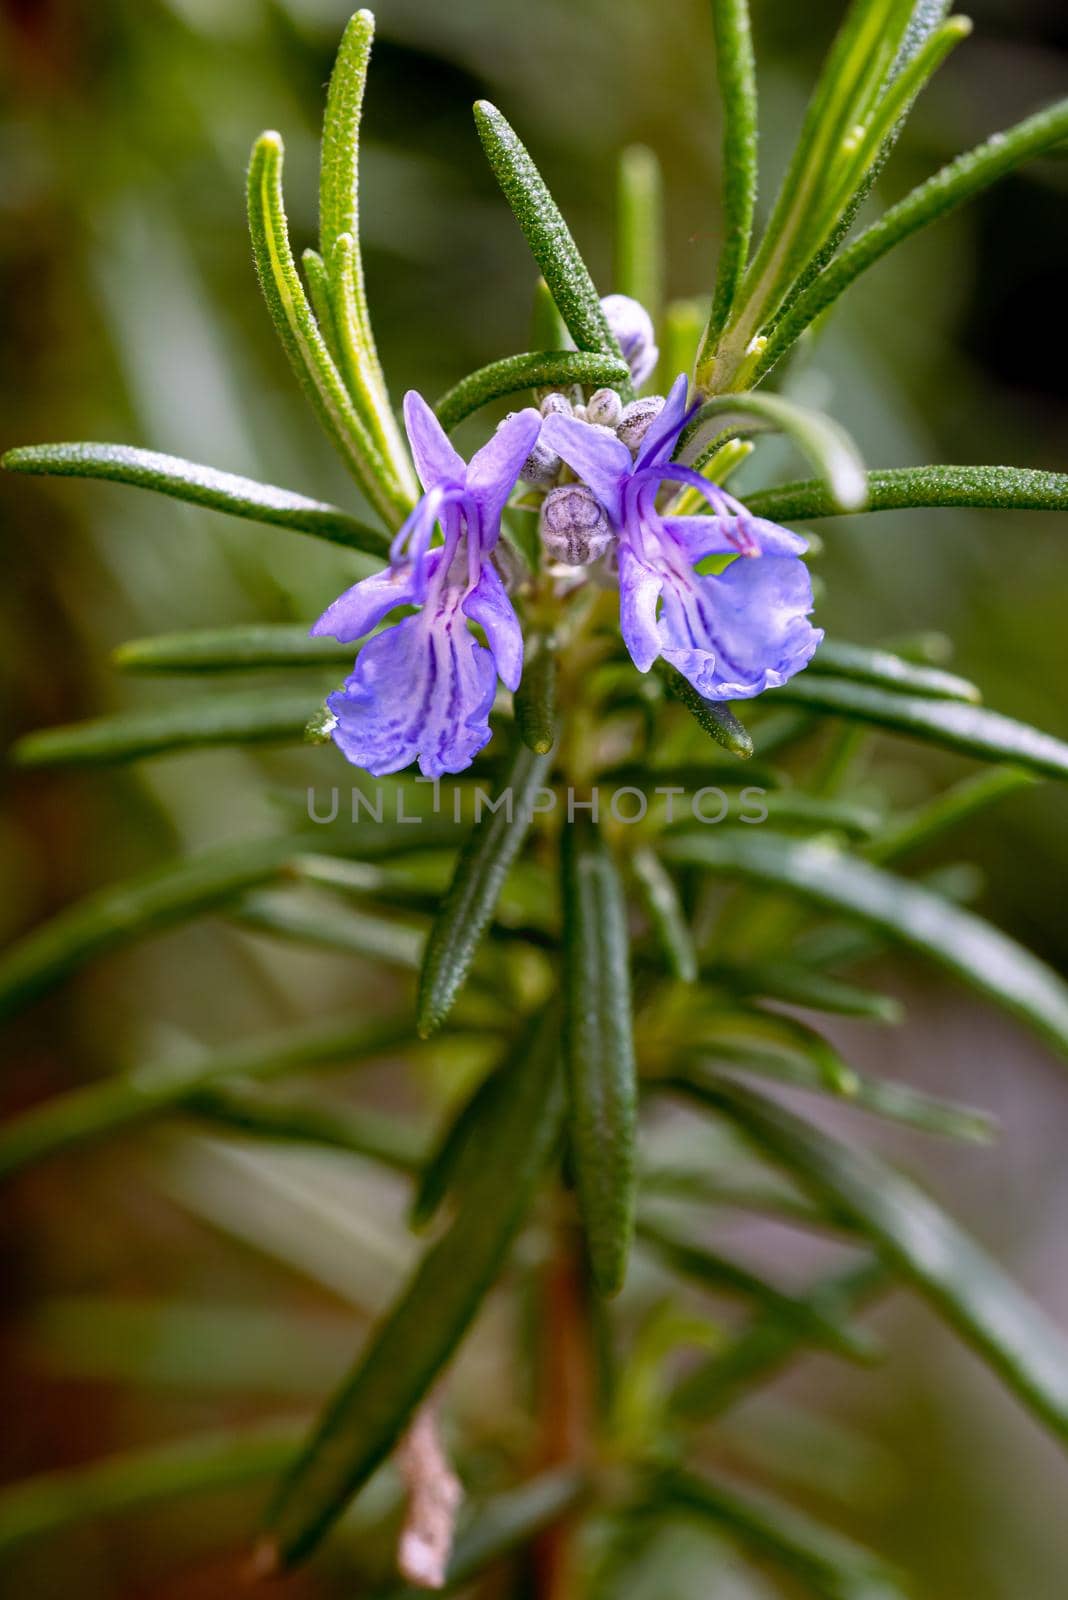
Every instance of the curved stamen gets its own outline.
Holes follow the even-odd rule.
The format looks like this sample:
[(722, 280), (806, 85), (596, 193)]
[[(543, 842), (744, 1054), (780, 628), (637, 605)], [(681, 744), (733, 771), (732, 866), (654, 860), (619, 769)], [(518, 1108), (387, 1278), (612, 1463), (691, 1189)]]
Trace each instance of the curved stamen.
[(682, 483), (697, 490), (713, 509), (724, 534), (743, 556), (752, 557), (761, 555), (760, 546), (752, 531), (748, 512), (737, 500), (690, 468), (675, 464), (655, 469), (661, 478)]

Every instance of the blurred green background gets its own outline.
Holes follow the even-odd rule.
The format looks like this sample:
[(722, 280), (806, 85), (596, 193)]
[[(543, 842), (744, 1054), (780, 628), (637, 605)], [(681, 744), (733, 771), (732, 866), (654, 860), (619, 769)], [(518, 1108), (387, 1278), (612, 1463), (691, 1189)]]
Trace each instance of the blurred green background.
[[(273, 125), (287, 140), (287, 201), (296, 246), (314, 237), (318, 125), (326, 80), (348, 7), (335, 0), (8, 0), (0, 6), (1, 444), (79, 438), (122, 440), (174, 452), (347, 504), (352, 489), (297, 393), (257, 293), (243, 223), (243, 172), (252, 135)], [(336, 1191), (299, 1167), (198, 1146), (132, 1140), (36, 1172), (4, 1194), (5, 1367), (0, 1472), (11, 1478), (293, 1403), (292, 1373), (319, 1395), (363, 1326), (389, 1290), (403, 1211), (381, 1179), (338, 1173)], [(480, 95), (500, 102), (535, 155), (605, 292), (610, 288), (612, 182), (618, 149), (637, 139), (656, 149), (667, 173), (670, 294), (700, 295), (711, 282), (717, 247), (718, 122), (709, 21), (703, 0), (383, 0), (365, 118), (363, 229), (372, 312), (395, 399), (414, 384), (433, 397), (469, 369), (527, 345), (532, 266), (477, 146), (469, 106)], [(1068, 279), (1068, 161), (1040, 161), (907, 245), (853, 289), (793, 385), (849, 425), (871, 466), (992, 461), (1068, 470), (1064, 287)], [(323, 546), (128, 490), (0, 481), (5, 580), (0, 596), (5, 745), (20, 731), (165, 696), (167, 683), (120, 681), (108, 662), (114, 645), (144, 633), (252, 619), (308, 619), (351, 579), (344, 557)], [(1068, 1563), (1064, 1463), (918, 1311), (890, 1309), (895, 1358), (873, 1378), (809, 1363), (787, 1393), (811, 1396), (872, 1439), (872, 1459), (821, 1485), (800, 1441), (801, 1494), (914, 1569), (928, 1600), (1061, 1600)], [(822, 623), (863, 643), (931, 627), (954, 636), (958, 670), (980, 681), (991, 705), (1068, 736), (1065, 527), (1052, 516), (934, 511), (824, 523)], [(358, 997), (367, 974), (341, 958), (298, 953), (209, 924), (102, 963), (38, 1006), (11, 1036), (2, 1094), (9, 1108), (190, 1039), (221, 1042)], [(183, 848), (267, 829), (285, 793), (345, 778), (332, 754), (213, 752), (111, 772), (5, 778), (0, 931), (12, 935), (89, 888)], [(841, 1038), (870, 1064), (991, 1105), (1006, 1127), (995, 1152), (907, 1151), (1061, 1322), (1068, 1321), (1068, 1193), (1058, 1135), (1068, 1098), (1051, 1062), (1013, 1028), (910, 978), (907, 1028), (879, 1041), (843, 1026)], [(1068, 9), (1061, 0), (980, 0), (975, 33), (925, 93), (879, 189), (882, 205), (957, 152), (1068, 90)], [(24, 1550), (0, 1576), (0, 1594), (219, 1598), (233, 1592), (233, 1550), (252, 1512), (227, 1500), (189, 1503)], [(1050, 784), (1013, 800), (952, 847), (983, 863), (988, 913), (1055, 964), (1068, 965), (1062, 794)], [(755, 0), (767, 200), (841, 5)], [(737, 1597), (771, 1592), (680, 1536), (656, 1567), (631, 1573), (625, 1593)], [(874, 769), (903, 800), (951, 764), (882, 740)], [(231, 1306), (226, 1326), (108, 1323), (126, 1308)], [(419, 1105), (439, 1091), (411, 1073), (361, 1084), (383, 1104)], [(466, 1363), (466, 1407), (477, 1416), (479, 1386), (501, 1356), (487, 1335)], [(342, 1565), (293, 1582), (293, 1595), (352, 1594)], [(261, 1373), (242, 1373), (239, 1356), (267, 1327)], [(797, 463), (766, 453), (760, 471), (791, 475)], [(123, 1382), (123, 1351), (145, 1370)], [(290, 1189), (307, 1211), (286, 1222)]]

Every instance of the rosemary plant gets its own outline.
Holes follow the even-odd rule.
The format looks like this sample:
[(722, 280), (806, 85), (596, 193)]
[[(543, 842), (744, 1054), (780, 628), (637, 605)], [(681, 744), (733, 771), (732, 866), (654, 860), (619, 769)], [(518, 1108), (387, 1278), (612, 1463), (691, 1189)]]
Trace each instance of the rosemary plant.
[[(925, 958), (1068, 1053), (1068, 990), (1052, 970), (963, 905), (956, 876), (908, 873), (919, 849), (1038, 778), (1068, 778), (1068, 745), (996, 712), (916, 641), (893, 650), (823, 637), (807, 565), (818, 544), (785, 524), (913, 506), (1068, 509), (1068, 476), (1004, 466), (867, 467), (841, 423), (768, 386), (844, 290), (888, 251), (1018, 165), (1068, 139), (1068, 102), (1048, 107), (962, 156), (864, 227), (856, 220), (917, 95), (970, 26), (938, 0), (852, 0), (813, 93), (787, 173), (758, 238), (756, 76), (746, 0), (711, 0), (724, 116), (722, 249), (702, 328), (661, 300), (660, 175), (651, 151), (625, 150), (619, 162), (617, 280), (603, 297), (529, 153), (498, 108), (476, 104), (477, 138), (530, 249), (538, 345), (459, 379), (434, 405), (410, 392), (399, 424), (373, 335), (360, 248), (359, 133), (374, 19), (359, 11), (345, 30), (325, 105), (317, 247), (296, 261), (283, 206), (281, 136), (257, 139), (248, 171), (249, 223), (258, 282), (287, 358), (358, 491), (351, 509), (126, 444), (28, 444), (5, 456), (9, 471), (113, 480), (337, 544), (351, 559), (353, 586), (304, 625), (246, 625), (131, 640), (115, 657), (122, 672), (211, 674), (219, 693), (28, 735), (14, 750), (23, 768), (134, 761), (181, 748), (311, 740), (321, 780), (281, 832), (203, 851), (100, 891), (30, 933), (0, 961), (0, 1009), (11, 1014), (108, 950), (207, 914), (412, 974), (403, 1005), (389, 983), (356, 1014), (306, 1023), (185, 1061), (150, 1063), (35, 1105), (0, 1128), (2, 1176), (151, 1120), (180, 1117), (246, 1140), (294, 1140), (406, 1173), (421, 1241), (415, 1264), (320, 1417), (212, 1435), (0, 1491), (0, 1547), (88, 1516), (258, 1477), (275, 1479), (261, 1529), (248, 1531), (257, 1573), (292, 1567), (331, 1538), (362, 1573), (360, 1549), (338, 1519), (391, 1457), (400, 1567), (361, 1592), (464, 1585), (507, 1557), (548, 1597), (625, 1593), (623, 1567), (636, 1537), (682, 1518), (704, 1524), (813, 1596), (891, 1600), (905, 1582), (880, 1557), (706, 1467), (708, 1427), (807, 1349), (867, 1363), (880, 1353), (858, 1316), (897, 1283), (923, 1295), (1060, 1443), (1068, 1445), (1068, 1345), (1004, 1273), (925, 1192), (874, 1154), (791, 1109), (768, 1086), (785, 1084), (949, 1140), (990, 1137), (981, 1112), (858, 1071), (790, 1007), (887, 1024), (898, 1004), (855, 979), (855, 965), (894, 946)], [(442, 1447), (434, 1408), (449, 1409), (449, 1366), (496, 1285), (529, 1307), (511, 1361), (528, 1361), (532, 1315), (539, 1377), (526, 1419), (501, 1418), (493, 1492), (457, 1513), (470, 1445), (460, 1429)], [(440, 1029), (474, 1066), (437, 1134), (320, 1096), (307, 1075), (435, 1048)], [(723, 1207), (841, 1236), (842, 1259), (799, 1293), (707, 1243), (706, 1213)], [(873, 730), (963, 753), (981, 770), (895, 814), (858, 781), (858, 758)], [(767, 434), (784, 434), (810, 463), (811, 477), (734, 496), (725, 485)], [(745, 1318), (717, 1342), (706, 1319), (650, 1311), (662, 1276), (742, 1303)], [(286, 669), (288, 688), (228, 690), (227, 674)], [(466, 461), (449, 437), (463, 423), (477, 445)], [(681, 1160), (680, 1128), (706, 1156)]]

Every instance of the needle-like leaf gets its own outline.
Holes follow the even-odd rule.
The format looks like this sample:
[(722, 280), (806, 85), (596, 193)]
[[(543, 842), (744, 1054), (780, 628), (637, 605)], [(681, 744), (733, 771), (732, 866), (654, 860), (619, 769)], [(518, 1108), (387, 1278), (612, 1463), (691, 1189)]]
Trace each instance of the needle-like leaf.
[(801, 1121), (776, 1102), (734, 1084), (720, 1091), (721, 1108), (756, 1142), (786, 1168), (818, 1199), (827, 1199), (846, 1213), (984, 1358), (1034, 1414), (1068, 1445), (1068, 1344), (1040, 1310), (1006, 1277), (1001, 1268), (918, 1188), (866, 1150), (839, 1142)]
[(756, 76), (747, 0), (712, 0), (712, 19), (715, 38), (717, 75), (722, 108), (723, 130), (722, 142), (723, 212), (722, 238), (711, 310), (697, 359), (699, 364), (711, 356), (732, 308), (746, 269), (758, 186), (758, 141)]
[[(621, 359), (621, 352), (605, 317), (593, 281), (563, 218), (524, 146), (500, 111), (486, 100), (475, 105), (475, 120), (486, 155), (564, 321), (578, 349)], [(628, 400), (632, 393), (629, 382), (620, 389)]]
[(7, 470), (37, 475), (96, 478), (142, 487), (232, 515), (303, 532), (382, 558), (388, 554), (389, 538), (339, 508), (296, 493), (154, 451), (118, 444), (79, 442), (19, 447), (9, 451), (0, 462)]
[(496, 1276), (558, 1138), (563, 1109), (558, 1066), (556, 1018), (550, 1014), (528, 1033), (508, 1074), (508, 1092), (495, 1101), (493, 1135), (486, 1139), (486, 1159), (472, 1176), (454, 1224), (428, 1251), (329, 1408), (279, 1491), (270, 1515), (262, 1565), (288, 1565), (307, 1554), (396, 1442), (412, 1414), (452, 1356)]
[(447, 1016), (469, 972), (507, 876), (530, 828), (534, 795), (543, 784), (552, 764), (550, 754), (537, 755), (524, 744), (518, 744), (496, 802), (475, 826), (458, 859), (453, 878), (428, 937), (422, 962), (417, 1010), (417, 1027), (424, 1038), (436, 1030)]
[(604, 1294), (617, 1293), (624, 1279), (634, 1220), (637, 1095), (632, 1025), (626, 905), (617, 869), (594, 822), (578, 819), (563, 832), (565, 1050), (570, 1106), (569, 1130), (577, 1187), (594, 1281)]
[(277, 667), (344, 665), (352, 661), (355, 647), (325, 638), (311, 638), (308, 624), (250, 624), (150, 636), (125, 642), (114, 650), (112, 661), (122, 671), (143, 673), (191, 673), (238, 671)]
[(623, 150), (619, 162), (616, 197), (615, 270), (614, 290), (636, 299), (648, 312), (655, 325), (659, 322), (664, 278), (663, 250), (664, 246), (663, 181), (659, 163), (653, 151), (644, 145), (632, 145)]
[(249, 223), (257, 272), (276, 330), (305, 392), (360, 487), (390, 527), (398, 528), (412, 505), (358, 413), (315, 320), (297, 270), (290, 245), (282, 192), (283, 141), (276, 132), (263, 133), (253, 148), (248, 177)]
[[(866, 512), (914, 508), (969, 507), (1058, 511), (1068, 509), (1068, 474), (1004, 466), (961, 466), (933, 465), (910, 468), (873, 470), (867, 474)], [(753, 514), (781, 522), (836, 516), (841, 511), (824, 481), (813, 478), (755, 492), (745, 502)]]
[(311, 691), (256, 690), (224, 695), (212, 695), (142, 711), (126, 712), (77, 724), (42, 730), (23, 737), (14, 748), (14, 760), (23, 767), (90, 765), (141, 759), (178, 750), (218, 745), (302, 740), (304, 729), (317, 706)]
[(891, 941), (913, 948), (1027, 1022), (1068, 1055), (1068, 987), (1054, 971), (994, 927), (920, 885), (879, 870), (822, 840), (792, 841), (758, 829), (744, 835), (740, 829), (712, 838), (709, 831), (666, 839), (663, 850), (670, 859), (779, 890), (874, 929)]
[(373, 1022), (363, 1018), (339, 1023), (303, 1025), (185, 1060), (151, 1062), (55, 1097), (18, 1115), (0, 1127), (0, 1180), (55, 1154), (109, 1137), (176, 1109), (223, 1083), (239, 1081), (247, 1088), (249, 1082), (322, 1066), (352, 1066), (412, 1044), (412, 1033), (409, 1022)]
[(450, 432), (466, 417), (481, 407), (505, 396), (536, 388), (566, 388), (573, 385), (622, 389), (629, 383), (629, 370), (622, 358), (581, 351), (555, 351), (548, 350), (520, 354), (504, 358), (472, 373), (451, 389), (439, 400), (435, 409), (443, 427)]
[(831, 418), (777, 395), (745, 393), (716, 396), (704, 404), (682, 436), (681, 449), (692, 454), (697, 451), (697, 465), (701, 465), (707, 453), (701, 450), (702, 441), (713, 428), (716, 436), (710, 449), (713, 453), (719, 440), (735, 418), (754, 422), (762, 428), (787, 434), (819, 471), (832, 503), (842, 511), (860, 511), (867, 502), (867, 477), (857, 448), (845, 430)]
[(1026, 161), (1068, 139), (1068, 101), (1061, 101), (955, 159), (891, 208), (822, 269), (779, 322), (756, 366), (756, 377), (766, 373), (820, 313), (860, 275), (905, 238), (950, 211)]
[(786, 685), (769, 693), (771, 698), (895, 731), (990, 761), (1008, 762), (1048, 776), (1068, 779), (1068, 744), (1001, 714), (957, 700), (940, 700), (913, 694), (904, 694), (837, 677), (800, 673)]

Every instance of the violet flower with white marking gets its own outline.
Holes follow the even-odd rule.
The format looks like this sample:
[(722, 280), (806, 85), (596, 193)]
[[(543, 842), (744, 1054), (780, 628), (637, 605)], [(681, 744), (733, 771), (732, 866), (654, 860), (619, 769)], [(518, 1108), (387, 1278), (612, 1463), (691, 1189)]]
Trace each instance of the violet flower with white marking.
[[(677, 378), (664, 406), (647, 427), (635, 457), (620, 439), (568, 416), (552, 415), (543, 424), (542, 440), (568, 464), (599, 500), (618, 539), (621, 633), (636, 667), (645, 673), (659, 656), (684, 675), (704, 698), (716, 701), (749, 698), (782, 684), (807, 664), (824, 635), (807, 621), (813, 602), (808, 570), (799, 558), (807, 545), (802, 537), (763, 519), (751, 517), (742, 504), (691, 469), (671, 461), (687, 420), (687, 378)], [(665, 517), (657, 505), (663, 483), (676, 481), (696, 488), (710, 504), (713, 515)], [(695, 568), (704, 558), (721, 553), (739, 557), (719, 574), (700, 575)]]
[[(378, 777), (398, 771), (416, 760), (427, 778), (463, 771), (490, 739), (489, 716), (499, 679), (512, 691), (519, 685), (524, 646), (518, 618), (492, 560), (504, 506), (538, 437), (541, 419), (533, 408), (513, 414), (467, 464), (455, 450), (426, 402), (413, 390), (404, 397), (405, 426), (425, 493), (393, 540), (389, 568), (359, 582), (338, 598), (316, 622), (310, 632), (348, 642), (363, 638), (399, 606), (417, 606), (418, 610), (365, 643), (343, 688), (328, 697), (327, 706), (337, 720), (331, 735), (348, 760)], [(470, 631), (470, 622), (481, 626), (489, 647), (482, 646)], [(436, 527), (441, 526), (443, 544), (429, 548)]]

